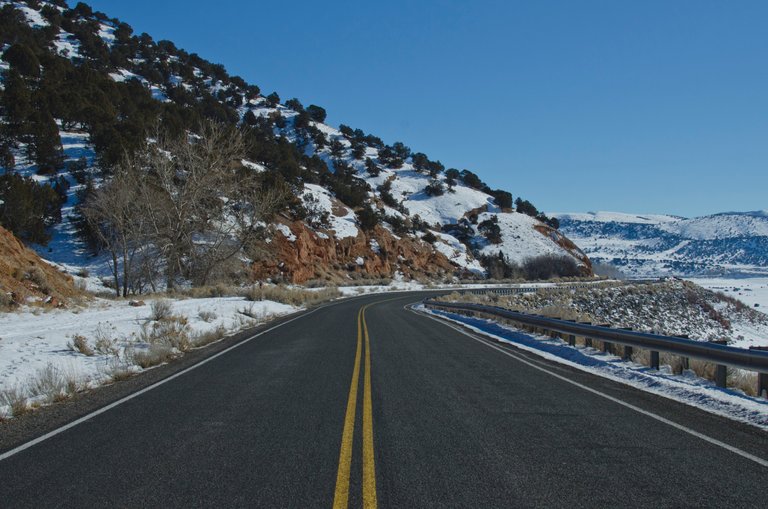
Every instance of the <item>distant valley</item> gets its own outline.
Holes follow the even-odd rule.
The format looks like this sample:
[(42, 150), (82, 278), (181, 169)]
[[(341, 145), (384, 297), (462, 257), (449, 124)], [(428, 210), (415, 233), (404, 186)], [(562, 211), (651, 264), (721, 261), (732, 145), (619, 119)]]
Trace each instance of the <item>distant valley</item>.
[(630, 277), (649, 277), (666, 275), (688, 277), (756, 277), (768, 274), (768, 211), (729, 212), (694, 218), (685, 218), (668, 215), (642, 215), (606, 212), (568, 213), (552, 213), (560, 222), (560, 230), (577, 244), (595, 263), (612, 265)]

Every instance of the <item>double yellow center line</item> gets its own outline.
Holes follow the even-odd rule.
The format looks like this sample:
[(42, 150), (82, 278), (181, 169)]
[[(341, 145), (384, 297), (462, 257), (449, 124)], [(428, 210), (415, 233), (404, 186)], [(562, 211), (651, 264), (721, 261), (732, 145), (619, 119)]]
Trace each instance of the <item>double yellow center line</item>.
[(377, 504), (373, 436), (370, 360), (370, 341), (365, 316), (366, 305), (359, 310), (357, 318), (357, 348), (345, 417), (333, 505), (333, 509), (346, 509), (348, 506), (355, 420), (358, 395), (358, 391), (363, 338), (365, 339), (364, 382), (362, 434), (363, 442), (362, 483), (363, 507), (367, 509), (376, 509)]

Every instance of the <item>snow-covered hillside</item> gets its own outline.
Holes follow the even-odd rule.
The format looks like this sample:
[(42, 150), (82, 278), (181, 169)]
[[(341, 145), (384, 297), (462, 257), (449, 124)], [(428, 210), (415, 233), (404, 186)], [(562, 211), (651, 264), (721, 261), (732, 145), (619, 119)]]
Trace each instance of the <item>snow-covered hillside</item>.
[(613, 264), (630, 276), (680, 275), (685, 276), (756, 276), (768, 274), (768, 214), (764, 211), (750, 212), (730, 212), (688, 219), (669, 215), (637, 215), (607, 212), (571, 213), (553, 213), (559, 220), (561, 231), (579, 245), (593, 261)]
[[(298, 100), (280, 101), (276, 94), (262, 95), (257, 88), (236, 77), (229, 77), (224, 69), (165, 43), (157, 44), (147, 37), (132, 37), (122, 22), (79, 5), (71, 11), (55, 3), (0, 0), (0, 6), (14, 6), (34, 31), (45, 28), (49, 41), (40, 50), (63, 57), (78, 65), (90, 59), (102, 59), (99, 68), (108, 85), (134, 86), (159, 103), (208, 104), (222, 116), (257, 129), (265, 128), (277, 139), (286, 140), (303, 153), (306, 162), (321, 163), (312, 169), (298, 168), (306, 174), (291, 181), (292, 191), (314, 217), (300, 218), (318, 239), (346, 240), (355, 238), (370, 246), (370, 253), (363, 253), (354, 259), (380, 256), (373, 234), (361, 225), (361, 212), (370, 207), (378, 223), (395, 238), (405, 237), (420, 244), (420, 250), (447, 258), (460, 275), (485, 273), (477, 258), (501, 254), (516, 265), (545, 254), (573, 258), (588, 274), (589, 262), (577, 248), (538, 219), (506, 209), (502, 211), (493, 192), (474, 175), (469, 178), (455, 170), (451, 177), (441, 164), (400, 144), (386, 145), (380, 139), (345, 126), (333, 127), (324, 123), (325, 111), (315, 105), (304, 108)], [(48, 183), (62, 177), (70, 184), (62, 211), (62, 222), (53, 227), (51, 243), (37, 248), (41, 255), (73, 272), (86, 268), (93, 274), (107, 274), (106, 260), (92, 258), (77, 238), (72, 214), (84, 182), (75, 179), (69, 166), (42, 177), (34, 161), (26, 160), (24, 147), (18, 143), (14, 150), (16, 172)], [(91, 138), (92, 128), (85, 123), (57, 118), (66, 163), (83, 158), (96, 186), (101, 185), (98, 146)], [(364, 199), (355, 205), (335, 191), (326, 174), (348, 175), (363, 187)], [(492, 220), (499, 225), (499, 239), (491, 244), (478, 226), (478, 221)], [(296, 241), (287, 222), (271, 225), (269, 234)], [(244, 167), (257, 172), (281, 171), (262, 160), (243, 161)], [(458, 239), (450, 227), (463, 222), (465, 235)], [(397, 260), (391, 267), (396, 275), (406, 260)], [(121, 52), (120, 58), (103, 59), (111, 52)], [(10, 44), (0, 49), (4, 57)], [(3, 71), (10, 67), (2, 60)]]

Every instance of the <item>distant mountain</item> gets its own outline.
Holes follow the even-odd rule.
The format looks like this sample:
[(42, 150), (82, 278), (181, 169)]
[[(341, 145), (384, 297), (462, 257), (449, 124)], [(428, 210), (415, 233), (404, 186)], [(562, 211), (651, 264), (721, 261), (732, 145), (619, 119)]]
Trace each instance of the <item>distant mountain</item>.
[(694, 218), (685, 218), (668, 215), (637, 215), (611, 212), (559, 213), (551, 214), (559, 219), (561, 231), (579, 245), (594, 262), (611, 263), (630, 276), (678, 275), (683, 276), (755, 276), (768, 274), (768, 211), (730, 212)]
[[(260, 245), (227, 260), (242, 260), (252, 275), (301, 283), (313, 279), (341, 280), (364, 277), (396, 277), (509, 276), (533, 258), (564, 257), (583, 274), (591, 273), (589, 258), (554, 228), (556, 224), (523, 199), (514, 204), (508, 191), (490, 189), (473, 171), (452, 169), (398, 142), (388, 145), (376, 136), (342, 125), (337, 128), (325, 124), (326, 110), (316, 105), (304, 106), (298, 99), (282, 100), (277, 93), (263, 94), (259, 87), (227, 73), (225, 68), (176, 47), (171, 41), (155, 41), (147, 34), (135, 35), (129, 25), (80, 3), (71, 9), (64, 0), (0, 1), (0, 180), (0, 191), (0, 219), (19, 237), (38, 246), (40, 254), (67, 267), (101, 273), (115, 258), (93, 254), (105, 241), (120, 240), (107, 220), (99, 223), (95, 239), (92, 225), (77, 215), (82, 203), (92, 203), (95, 192), (111, 182), (123, 154), (152, 151), (157, 131), (194, 140), (205, 121), (238, 127), (244, 140), (242, 156), (220, 166), (224, 172), (240, 171), (255, 175), (262, 187), (289, 190), (276, 213), (265, 221)], [(232, 273), (242, 269), (222, 265), (216, 272), (194, 265), (215, 259), (207, 254), (224, 225), (249, 206), (229, 196), (207, 197), (217, 215), (197, 217), (210, 231), (194, 231), (185, 236), (184, 245), (172, 245), (140, 232), (128, 251), (137, 258), (131, 264), (153, 274), (115, 276), (131, 280), (129, 287), (155, 287), (165, 266), (191, 281), (195, 274)], [(151, 167), (145, 165), (146, 178), (157, 178)], [(25, 192), (9, 192), (12, 186)]]

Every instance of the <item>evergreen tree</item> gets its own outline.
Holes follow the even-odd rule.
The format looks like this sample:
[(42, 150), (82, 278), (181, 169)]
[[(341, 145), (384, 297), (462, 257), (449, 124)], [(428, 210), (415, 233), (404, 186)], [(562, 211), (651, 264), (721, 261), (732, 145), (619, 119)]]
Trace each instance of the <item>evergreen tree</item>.
[(5, 89), (2, 96), (2, 112), (7, 119), (9, 132), (13, 133), (13, 137), (18, 140), (22, 138), (27, 131), (26, 126), (28, 119), (32, 112), (32, 94), (26, 82), (19, 72), (14, 69), (10, 69), (5, 76)]
[(38, 78), (40, 75), (40, 62), (32, 50), (27, 45), (18, 43), (11, 46), (2, 56), (3, 60), (9, 63), (11, 67), (23, 76)]
[(61, 199), (51, 186), (37, 183), (31, 178), (12, 173), (0, 174), (0, 224), (22, 240), (45, 245), (51, 237), (46, 231), (47, 227), (61, 220)]
[(275, 92), (272, 93), (265, 97), (268, 106), (272, 108), (276, 107), (279, 103), (280, 99), (279, 95)]
[(38, 174), (50, 174), (63, 167), (64, 163), (64, 155), (58, 127), (48, 110), (37, 108), (30, 117), (29, 128), (29, 138), (27, 146), (27, 154), (29, 159), (35, 162), (38, 167)]
[(379, 176), (380, 172), (379, 166), (370, 158), (365, 158), (365, 167), (370, 176), (375, 177)]
[(314, 121), (320, 123), (324, 122), (327, 114), (325, 109), (316, 105), (312, 104), (307, 107), (307, 111), (312, 119)]

